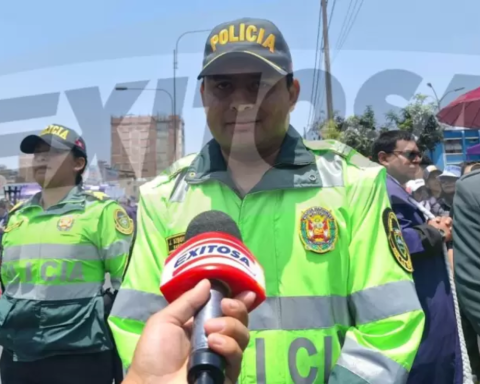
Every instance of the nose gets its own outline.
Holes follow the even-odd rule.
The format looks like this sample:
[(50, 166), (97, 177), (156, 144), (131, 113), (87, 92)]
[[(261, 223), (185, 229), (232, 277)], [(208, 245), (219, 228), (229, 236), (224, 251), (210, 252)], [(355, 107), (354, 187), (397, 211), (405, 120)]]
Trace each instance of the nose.
[(230, 95), (231, 99), (230, 108), (238, 112), (243, 112), (254, 108), (257, 100), (257, 94), (249, 92), (248, 90), (239, 87)]

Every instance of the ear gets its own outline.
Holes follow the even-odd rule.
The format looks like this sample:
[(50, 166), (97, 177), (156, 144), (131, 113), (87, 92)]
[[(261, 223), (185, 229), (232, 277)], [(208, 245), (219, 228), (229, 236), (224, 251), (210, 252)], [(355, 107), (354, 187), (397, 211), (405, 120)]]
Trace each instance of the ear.
[(203, 106), (205, 107), (205, 80), (203, 79), (201, 83), (200, 90), (201, 97)]
[(378, 161), (381, 165), (386, 166), (388, 165), (388, 154), (385, 152), (382, 151), (378, 153)]
[(296, 79), (294, 79), (292, 85), (289, 90), (290, 98), (290, 113), (294, 110), (299, 97), (300, 91), (301, 89), (299, 81)]
[(81, 157), (77, 158), (75, 158), (74, 161), (75, 164), (74, 169), (77, 173), (83, 170), (86, 166), (86, 162), (85, 158)]

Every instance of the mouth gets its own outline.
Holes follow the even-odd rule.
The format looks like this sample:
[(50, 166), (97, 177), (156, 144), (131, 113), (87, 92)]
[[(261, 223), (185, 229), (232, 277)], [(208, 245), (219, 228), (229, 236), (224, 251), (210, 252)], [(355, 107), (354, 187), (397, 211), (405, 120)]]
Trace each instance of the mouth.
[(46, 166), (36, 166), (38, 167), (34, 167), (34, 172), (37, 173), (44, 173), (46, 172), (48, 167)]
[(259, 123), (260, 123), (260, 120), (249, 120), (247, 121), (246, 120), (242, 121), (228, 122), (226, 124), (227, 127), (233, 127), (235, 131), (246, 131), (250, 130), (254, 127)]

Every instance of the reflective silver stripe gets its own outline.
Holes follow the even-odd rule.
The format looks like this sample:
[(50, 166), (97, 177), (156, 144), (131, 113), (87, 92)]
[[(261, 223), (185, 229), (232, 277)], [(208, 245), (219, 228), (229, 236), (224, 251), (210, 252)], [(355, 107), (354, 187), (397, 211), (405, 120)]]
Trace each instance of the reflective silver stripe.
[(178, 175), (169, 200), (171, 202), (175, 202), (180, 203), (184, 201), (188, 190), (189, 189), (189, 185), (185, 180), (185, 178), (187, 174), (188, 169), (186, 169)]
[(102, 252), (102, 256), (104, 260), (106, 259), (110, 259), (128, 254), (130, 250), (130, 241), (124, 240), (120, 240), (111, 244), (110, 246), (103, 248)]
[(385, 284), (380, 286), (365, 289), (349, 296), (350, 303), (354, 310), (351, 312), (355, 313), (355, 324), (364, 324), (373, 322), (405, 313), (422, 309), (421, 308), (413, 281), (405, 280)]
[(342, 169), (343, 160), (340, 156), (331, 152), (328, 152), (317, 157), (316, 162), (318, 170), (321, 180), (322, 187), (344, 187), (343, 172), (343, 167)]
[(99, 260), (100, 258), (97, 248), (91, 244), (25, 244), (23, 245), (13, 246), (5, 248), (3, 252), (3, 261), (7, 262), (32, 259), (67, 259), (90, 260)]
[[(347, 327), (374, 321), (421, 309), (413, 283), (409, 281), (399, 281), (353, 293), (350, 297), (332, 296), (271, 297), (270, 297), (250, 314), (249, 325), (250, 330), (292, 330), (332, 328), (336, 325)], [(129, 289), (121, 289), (116, 299), (112, 313), (119, 317), (145, 321), (153, 314), (167, 305), (165, 299), (160, 295)], [(355, 319), (351, 316), (355, 313)]]
[(164, 297), (158, 294), (149, 293), (131, 289), (121, 288), (117, 295), (110, 315), (125, 319), (129, 319), (146, 322), (151, 315), (166, 307), (167, 303)]
[(249, 327), (252, 330), (290, 330), (313, 329), (331, 328), (337, 324), (348, 326), (352, 325), (346, 298), (338, 296), (304, 296), (300, 297), (270, 297), (262, 304), (250, 314)]
[(16, 283), (9, 283), (5, 288), (5, 295), (16, 299), (37, 300), (53, 301), (74, 299), (87, 298), (93, 297), (101, 293), (102, 287), (102, 283), (75, 283), (64, 285), (43, 285), (27, 283), (14, 282)]
[(401, 384), (406, 382), (408, 377), (408, 372), (404, 367), (377, 351), (362, 346), (348, 336), (343, 346), (341, 355), (336, 364), (341, 366), (360, 377), (370, 384), (376, 384), (395, 383)]

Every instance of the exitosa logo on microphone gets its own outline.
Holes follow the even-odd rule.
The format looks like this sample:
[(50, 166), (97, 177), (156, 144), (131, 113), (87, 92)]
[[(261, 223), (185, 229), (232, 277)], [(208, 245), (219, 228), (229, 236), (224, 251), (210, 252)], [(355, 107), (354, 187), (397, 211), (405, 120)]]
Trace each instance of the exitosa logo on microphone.
[(193, 259), (197, 259), (203, 257), (207, 257), (218, 256), (229, 257), (242, 263), (249, 269), (251, 261), (244, 255), (239, 251), (227, 245), (221, 244), (207, 244), (209, 245), (204, 245), (191, 249), (179, 256), (174, 265), (175, 270), (182, 265), (188, 261)]

